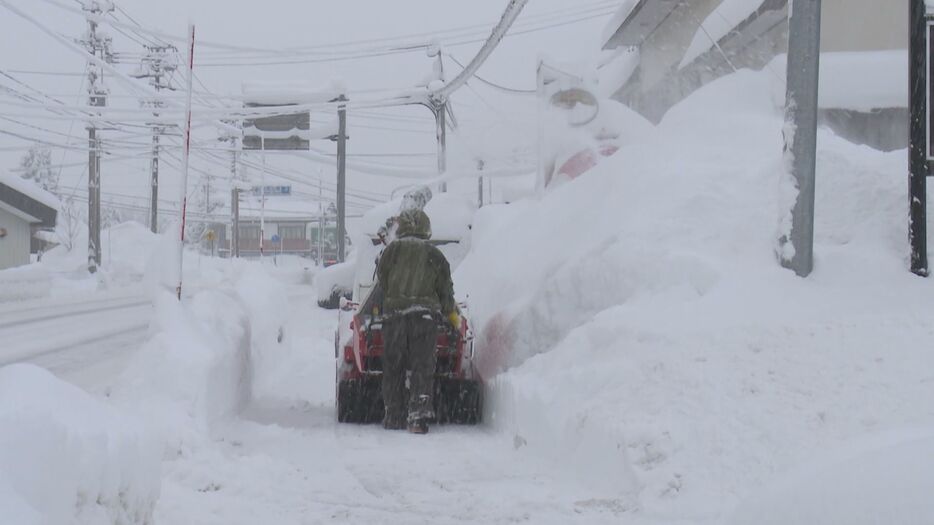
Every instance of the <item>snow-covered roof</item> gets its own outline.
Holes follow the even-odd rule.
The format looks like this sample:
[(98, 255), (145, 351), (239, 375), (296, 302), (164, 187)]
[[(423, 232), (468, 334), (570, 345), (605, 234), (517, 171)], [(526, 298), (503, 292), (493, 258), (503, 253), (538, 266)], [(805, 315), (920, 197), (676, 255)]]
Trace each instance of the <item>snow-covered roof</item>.
[[(266, 198), (265, 211), (266, 220), (315, 220), (319, 215), (319, 204), (314, 201), (297, 199), (293, 197), (279, 197), (271, 196)], [(258, 219), (261, 214), (261, 207), (260, 198), (249, 194), (242, 194), (240, 205), (240, 219)]]
[(268, 83), (256, 82), (242, 83), (242, 93), (245, 100), (250, 103), (274, 105), (283, 104), (304, 104), (325, 103), (333, 100), (346, 93), (347, 89), (343, 82), (335, 80), (324, 86), (313, 86), (301, 84)]
[(60, 208), (60, 201), (56, 196), (32, 182), (16, 175), (8, 174), (0, 174), (0, 183), (5, 185), (52, 209), (57, 210)]
[(40, 223), (46, 227), (54, 227), (60, 205), (59, 201), (55, 196), (39, 187), (33, 183), (17, 176), (8, 175), (0, 175), (0, 208), (5, 210), (31, 223)]

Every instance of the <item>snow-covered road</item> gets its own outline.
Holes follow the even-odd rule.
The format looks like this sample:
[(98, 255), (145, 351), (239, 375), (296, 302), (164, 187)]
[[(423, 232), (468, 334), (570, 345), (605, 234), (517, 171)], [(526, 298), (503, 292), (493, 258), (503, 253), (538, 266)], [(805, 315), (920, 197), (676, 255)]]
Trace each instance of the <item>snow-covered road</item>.
[(24, 304), (8, 304), (0, 308), (0, 340), (4, 341), (0, 354), (0, 366), (20, 362), (28, 362), (48, 369), (60, 377), (92, 391), (99, 387), (101, 378), (114, 376), (145, 338), (152, 313), (151, 301), (138, 293), (124, 293), (116, 295), (55, 301), (51, 299)]
[[(574, 469), (537, 456), (516, 439), (488, 427), (435, 426), (426, 437), (387, 431), (376, 425), (338, 425), (334, 412), (333, 330), (336, 316), (315, 306), (312, 294), (292, 297), (292, 317), (285, 331), (299, 357), (281, 388), (282, 397), (257, 398), (241, 417), (216, 429), (212, 445), (181, 450), (178, 458), (165, 463), (162, 493), (156, 512), (158, 523), (240, 524), (385, 523), (617, 523), (626, 511), (625, 503), (606, 495), (613, 492), (581, 482)], [(304, 392), (299, 400), (288, 392)]]

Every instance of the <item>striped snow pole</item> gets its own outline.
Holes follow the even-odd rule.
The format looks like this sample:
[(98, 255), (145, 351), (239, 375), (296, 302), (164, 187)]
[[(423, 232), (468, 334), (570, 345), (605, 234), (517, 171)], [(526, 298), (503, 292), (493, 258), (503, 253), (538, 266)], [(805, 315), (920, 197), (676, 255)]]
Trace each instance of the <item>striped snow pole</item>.
[(188, 39), (188, 71), (187, 80), (186, 115), (182, 169), (182, 178), (180, 186), (180, 231), (178, 249), (178, 276), (176, 292), (178, 300), (181, 300), (182, 288), (184, 243), (185, 239), (187, 200), (187, 188), (189, 165), (191, 134), (192, 98), (193, 82), (193, 67), (195, 36), (195, 28), (194, 24), (189, 24)]

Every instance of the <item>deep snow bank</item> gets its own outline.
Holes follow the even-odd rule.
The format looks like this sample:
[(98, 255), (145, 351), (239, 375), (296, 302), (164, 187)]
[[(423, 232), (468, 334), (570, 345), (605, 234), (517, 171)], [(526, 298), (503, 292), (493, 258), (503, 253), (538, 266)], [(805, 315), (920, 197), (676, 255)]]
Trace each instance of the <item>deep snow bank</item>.
[(903, 525), (918, 525), (929, 523), (934, 513), (934, 475), (926, 458), (934, 458), (934, 436), (929, 432), (922, 436), (875, 439), (876, 443), (851, 446), (849, 450), (835, 453), (833, 459), (815, 458), (814, 462), (782, 476), (748, 501), (743, 503), (731, 519), (732, 525), (782, 525), (791, 523), (867, 525), (887, 523), (897, 523)]
[(271, 390), (286, 371), (281, 370), (282, 354), (290, 352), (289, 341), (281, 329), (289, 306), (286, 288), (270, 275), (271, 266), (249, 261), (226, 261), (226, 269), (218, 274), (218, 282), (179, 302), (171, 293), (162, 290), (156, 294), (150, 340), (140, 349), (114, 389), (113, 397), (120, 402), (152, 414), (173, 441), (184, 441), (208, 434), (213, 424), (236, 415), (252, 397), (256, 388), (262, 391)]
[(780, 268), (775, 260), (783, 121), (770, 74), (742, 71), (708, 85), (670, 111), (662, 123), (587, 174), (546, 194), (541, 200), (481, 209), (474, 223), (473, 249), (454, 277), (461, 295), (468, 295), (479, 330), (478, 350), (492, 387), (489, 417), (496, 426), (516, 435), (517, 444), (544, 451), (560, 459), (575, 458), (577, 471), (592, 471), (642, 516), (722, 521), (739, 502), (773, 475), (856, 436), (909, 425), (934, 425), (934, 402), (926, 390), (934, 360), (925, 349), (934, 347), (934, 330), (927, 312), (934, 311), (934, 284), (907, 273), (905, 153), (886, 154), (850, 144), (822, 130), (819, 137), (815, 273), (805, 281)]
[(21, 525), (152, 523), (153, 510), (160, 493), (162, 447), (159, 440), (153, 437), (142, 419), (97, 400), (81, 390), (57, 379), (45, 370), (29, 365), (11, 365), (0, 369), (0, 513), (2, 522)]

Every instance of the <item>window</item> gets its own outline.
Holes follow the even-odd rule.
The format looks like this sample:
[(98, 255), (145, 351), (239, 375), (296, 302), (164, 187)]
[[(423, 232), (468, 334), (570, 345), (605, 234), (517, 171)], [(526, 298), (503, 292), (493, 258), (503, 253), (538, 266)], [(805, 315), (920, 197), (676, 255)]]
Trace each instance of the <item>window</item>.
[(279, 225), (278, 230), (280, 239), (285, 240), (305, 240), (305, 228), (301, 225)]
[(251, 226), (241, 225), (239, 228), (240, 239), (247, 240), (259, 240), (260, 234), (260, 228), (257, 226)]

